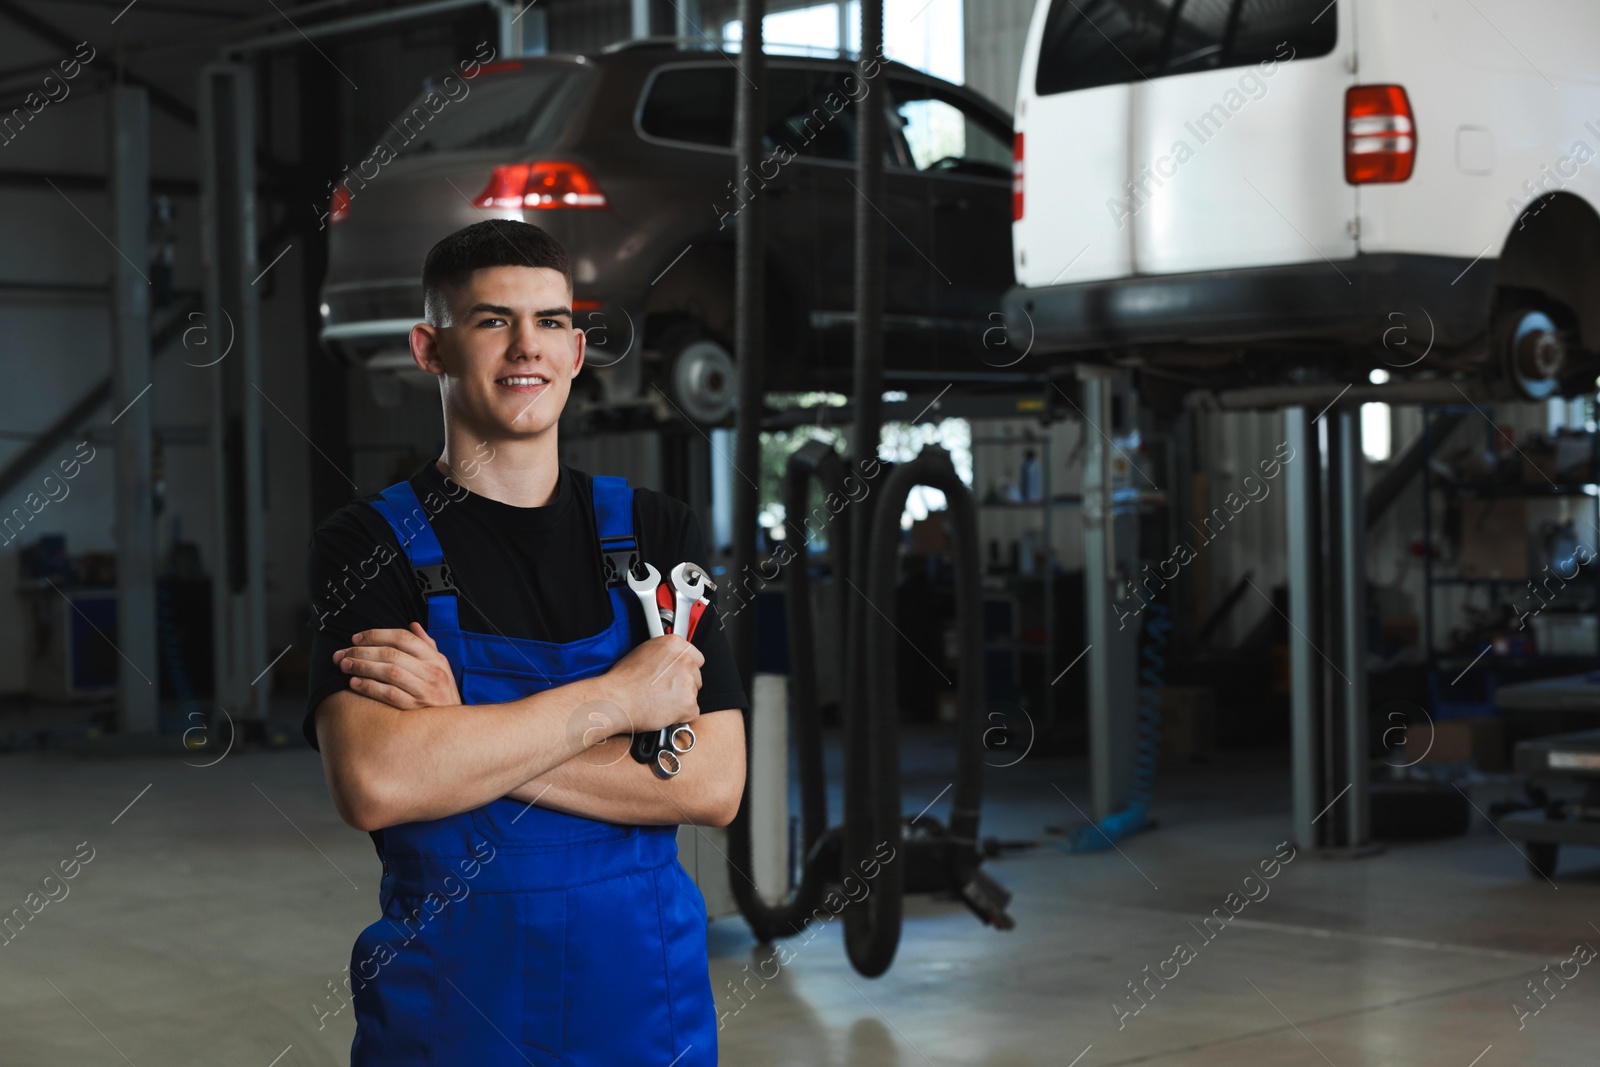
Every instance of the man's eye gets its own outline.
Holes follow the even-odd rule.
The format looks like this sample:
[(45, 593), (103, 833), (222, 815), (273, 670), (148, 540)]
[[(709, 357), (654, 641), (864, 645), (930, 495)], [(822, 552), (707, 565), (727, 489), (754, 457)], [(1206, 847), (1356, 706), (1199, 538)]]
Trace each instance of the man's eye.
[(488, 317), (478, 321), (477, 326), (481, 327), (497, 325), (504, 325), (506, 320), (496, 317)]
[(565, 327), (565, 322), (555, 319), (545, 319), (541, 321), (541, 325), (548, 328), (561, 329)]

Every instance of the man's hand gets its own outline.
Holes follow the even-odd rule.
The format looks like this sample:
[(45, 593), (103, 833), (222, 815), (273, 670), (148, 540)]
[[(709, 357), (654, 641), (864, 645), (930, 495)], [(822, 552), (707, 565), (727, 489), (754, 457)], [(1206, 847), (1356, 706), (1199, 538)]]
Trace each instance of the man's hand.
[(400, 710), (454, 706), (462, 704), (450, 663), (421, 625), (413, 621), (408, 629), (374, 629), (355, 634), (352, 647), (335, 651), (333, 661), (349, 676), (352, 690)]
[(655, 731), (674, 724), (691, 722), (699, 716), (698, 695), (702, 683), (700, 669), (704, 662), (703, 653), (680, 635), (669, 634), (644, 641), (613, 666), (604, 677), (611, 688), (610, 696), (621, 706), (629, 721), (622, 728), (623, 732), (641, 733)]
[[(455, 706), (462, 703), (450, 664), (421, 625), (413, 622), (408, 629), (374, 629), (355, 634), (352, 647), (335, 651), (334, 660), (351, 679), (351, 687), (356, 692), (400, 710)], [(647, 732), (698, 718), (698, 699), (704, 655), (680, 635), (669, 634), (642, 642), (607, 672), (611, 698), (622, 708), (626, 721), (615, 722), (612, 733)]]

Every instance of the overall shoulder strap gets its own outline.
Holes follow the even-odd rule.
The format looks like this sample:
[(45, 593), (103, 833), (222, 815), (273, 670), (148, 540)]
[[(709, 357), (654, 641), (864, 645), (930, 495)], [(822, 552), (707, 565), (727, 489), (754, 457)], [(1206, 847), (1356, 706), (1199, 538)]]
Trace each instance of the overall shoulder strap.
[(413, 570), (416, 582), (428, 605), (428, 629), (456, 629), (459, 625), (454, 581), (439, 542), (430, 524), (427, 512), (409, 481), (402, 481), (383, 490), (371, 504), (390, 525)]
[(623, 585), (627, 572), (641, 559), (633, 521), (633, 491), (624, 478), (616, 476), (595, 476), (591, 478), (594, 510), (607, 588)]

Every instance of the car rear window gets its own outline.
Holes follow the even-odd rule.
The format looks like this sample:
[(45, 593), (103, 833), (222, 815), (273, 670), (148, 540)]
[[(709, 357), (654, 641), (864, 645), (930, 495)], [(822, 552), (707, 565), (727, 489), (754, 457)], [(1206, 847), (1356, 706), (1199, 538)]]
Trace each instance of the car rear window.
[(486, 73), (471, 79), (455, 76), (429, 85), (391, 125), (395, 135), (385, 139), (401, 158), (431, 153), (546, 145), (557, 138), (593, 74), (580, 67), (540, 65), (513, 72)]
[(1244, 66), (1288, 56), (1301, 59), (1330, 54), (1336, 43), (1336, 3), (1328, 0), (1054, 0), (1047, 15), (1039, 52), (1035, 92), (1045, 95), (1202, 70)]
[[(783, 144), (799, 156), (850, 162), (856, 158), (855, 107), (843, 71), (774, 64), (768, 68), (767, 83), (762, 95), (765, 107), (764, 152)], [(733, 148), (738, 73), (724, 63), (713, 66), (681, 66), (660, 68), (647, 87), (638, 118), (640, 132), (657, 139), (728, 149)]]
[(663, 139), (726, 148), (733, 144), (736, 99), (733, 70), (708, 67), (682, 67), (661, 70), (652, 81), (640, 115), (640, 128), (645, 134)]

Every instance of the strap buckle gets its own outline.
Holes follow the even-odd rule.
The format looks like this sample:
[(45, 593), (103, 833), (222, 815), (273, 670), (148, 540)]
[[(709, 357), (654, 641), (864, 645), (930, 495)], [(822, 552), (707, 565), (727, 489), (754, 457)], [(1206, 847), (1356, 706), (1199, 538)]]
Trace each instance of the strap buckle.
[(605, 584), (608, 589), (623, 584), (629, 571), (634, 569), (640, 561), (640, 556), (635, 539), (630, 534), (600, 538)]
[(418, 588), (424, 597), (444, 595), (453, 595), (457, 590), (453, 580), (451, 569), (447, 562), (431, 565), (414, 567), (414, 573)]

